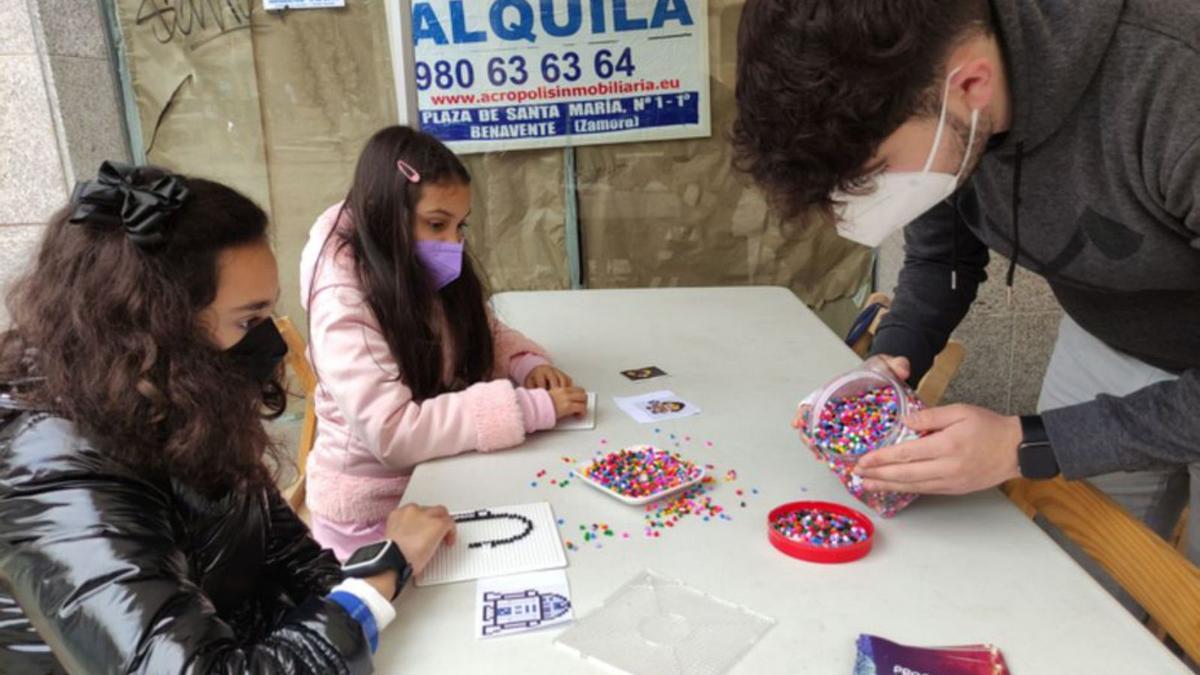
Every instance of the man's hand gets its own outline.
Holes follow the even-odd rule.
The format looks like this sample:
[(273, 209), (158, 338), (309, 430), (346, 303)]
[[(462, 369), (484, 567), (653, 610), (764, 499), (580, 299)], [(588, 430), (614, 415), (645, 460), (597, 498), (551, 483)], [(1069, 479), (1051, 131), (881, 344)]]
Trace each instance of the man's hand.
[(911, 368), (909, 360), (905, 357), (897, 357), (879, 354), (869, 357), (864, 363), (865, 367), (882, 372), (889, 372), (901, 382), (905, 382), (911, 374)]
[(966, 405), (952, 405), (917, 412), (904, 421), (909, 428), (929, 435), (922, 438), (868, 453), (859, 460), (854, 472), (861, 477), (865, 490), (940, 494), (963, 494), (986, 489), (1020, 476), (1017, 452), (1022, 436), (1019, 417), (1003, 416), (983, 408)]

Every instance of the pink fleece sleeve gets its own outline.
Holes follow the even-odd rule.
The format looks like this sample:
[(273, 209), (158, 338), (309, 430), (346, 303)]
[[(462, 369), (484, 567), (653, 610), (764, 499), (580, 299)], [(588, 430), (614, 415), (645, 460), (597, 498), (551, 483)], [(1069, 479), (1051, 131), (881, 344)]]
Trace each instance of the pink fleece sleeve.
[(542, 347), (519, 332), (509, 327), (497, 318), (489, 307), (487, 311), (493, 339), (495, 358), (495, 376), (509, 378), (519, 386), (523, 384), (529, 373), (535, 368), (541, 365), (551, 365), (550, 361)]
[(515, 387), (506, 380), (478, 383), (460, 392), (445, 394), (420, 402), (413, 401), (411, 390), (395, 378), (398, 368), (372, 313), (358, 290), (347, 285), (331, 285), (315, 292), (309, 308), (311, 327), (311, 351), (320, 385), (329, 393), (352, 428), (379, 461), (404, 473), (422, 461), (475, 449), (485, 451), (511, 447), (523, 441), (527, 424)]
[(516, 388), (516, 393), (518, 402), (522, 409), (524, 416), (526, 434), (541, 430), (553, 429), (557, 423), (557, 416), (553, 401), (548, 391), (541, 389)]
[(546, 358), (538, 354), (532, 353), (524, 353), (516, 356), (511, 359), (509, 373), (509, 378), (518, 386), (523, 386), (527, 377), (536, 368), (543, 365), (551, 365), (551, 362)]

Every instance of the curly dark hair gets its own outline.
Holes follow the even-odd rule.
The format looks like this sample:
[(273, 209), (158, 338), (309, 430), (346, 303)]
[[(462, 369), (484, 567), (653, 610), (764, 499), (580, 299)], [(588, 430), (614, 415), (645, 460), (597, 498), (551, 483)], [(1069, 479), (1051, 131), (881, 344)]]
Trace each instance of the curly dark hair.
[[(231, 188), (208, 180), (176, 176), (189, 192), (181, 206), (169, 216), (167, 242), (151, 251), (142, 250), (120, 225), (100, 224), (95, 214), (78, 223), (70, 222), (78, 204), (68, 205), (51, 218), (30, 272), (16, 283), (7, 297), (13, 327), (0, 336), (0, 382), (27, 382), (18, 392), (22, 404), (68, 418), (105, 454), (133, 467), (171, 477), (209, 493), (268, 486), (274, 477), (264, 461), (269, 454), (277, 467), (281, 455), (263, 425), (263, 417), (279, 416), (287, 404), (280, 372), (265, 384), (241, 373), (201, 326), (200, 312), (214, 301), (218, 287), (218, 255), (227, 248), (267, 240), (267, 216), (257, 205)], [(152, 166), (138, 169), (138, 181), (146, 185), (171, 174)]]
[(767, 193), (774, 207), (789, 219), (813, 207), (831, 212), (833, 191), (855, 192), (863, 187), (864, 169), (884, 139), (911, 117), (938, 114), (941, 96), (942, 66), (950, 50), (968, 36), (992, 30), (988, 0), (747, 0), (739, 25), (736, 97), (738, 113), (732, 130), (735, 167), (749, 174)]

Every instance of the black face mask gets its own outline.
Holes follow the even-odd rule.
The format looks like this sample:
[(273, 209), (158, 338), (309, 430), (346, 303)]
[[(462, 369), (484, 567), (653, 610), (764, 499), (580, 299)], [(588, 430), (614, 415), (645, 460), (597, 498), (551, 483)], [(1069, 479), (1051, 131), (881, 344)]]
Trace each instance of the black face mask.
[(271, 319), (266, 319), (257, 324), (238, 342), (226, 351), (245, 375), (257, 382), (266, 382), (274, 375), (280, 363), (288, 352), (287, 344)]

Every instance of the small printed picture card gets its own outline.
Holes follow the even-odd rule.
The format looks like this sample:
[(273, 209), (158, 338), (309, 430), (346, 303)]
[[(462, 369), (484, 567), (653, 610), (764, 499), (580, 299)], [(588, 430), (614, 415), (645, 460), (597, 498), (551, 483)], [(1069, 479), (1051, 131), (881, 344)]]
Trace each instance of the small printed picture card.
[(480, 638), (489, 638), (525, 632), (568, 623), (573, 619), (568, 580), (564, 570), (559, 569), (525, 574), (479, 579), (476, 589), (476, 604), (475, 637)]
[(631, 381), (637, 381), (655, 378), (656, 377), (667, 376), (666, 372), (656, 366), (648, 366), (646, 367), (638, 368), (621, 371), (621, 374)]
[(671, 419), (687, 417), (700, 413), (700, 408), (694, 404), (684, 400), (667, 389), (629, 397), (615, 397), (614, 400), (618, 407), (640, 423), (647, 423)]
[(595, 429), (596, 425), (596, 418), (597, 396), (596, 392), (587, 392), (587, 411), (585, 415), (581, 417), (575, 416), (570, 416), (560, 419), (555, 427), (555, 430), (566, 431), (589, 430)]

